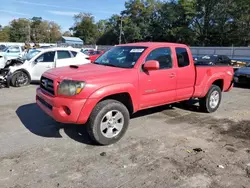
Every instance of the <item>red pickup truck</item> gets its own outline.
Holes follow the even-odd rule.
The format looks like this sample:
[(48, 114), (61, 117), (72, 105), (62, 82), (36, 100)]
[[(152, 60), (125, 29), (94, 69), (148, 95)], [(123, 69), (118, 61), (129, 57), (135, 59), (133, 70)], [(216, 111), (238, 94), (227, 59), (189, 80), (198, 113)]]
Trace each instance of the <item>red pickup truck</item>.
[(229, 66), (207, 66), (195, 67), (190, 49), (186, 45), (171, 43), (157, 43), (147, 42), (145, 43), (135, 43), (115, 46), (110, 50), (106, 52), (93, 63), (79, 66), (73, 66), (52, 69), (44, 73), (42, 77), (40, 86), (37, 90), (36, 100), (38, 105), (49, 115), (57, 121), (62, 123), (85, 124), (89, 134), (94, 141), (102, 145), (107, 145), (117, 142), (125, 133), (129, 125), (130, 115), (140, 110), (167, 104), (188, 100), (192, 98), (199, 98), (201, 109), (209, 113), (216, 111), (220, 104), (222, 91), (227, 92), (232, 88), (233, 72), (233, 68)]

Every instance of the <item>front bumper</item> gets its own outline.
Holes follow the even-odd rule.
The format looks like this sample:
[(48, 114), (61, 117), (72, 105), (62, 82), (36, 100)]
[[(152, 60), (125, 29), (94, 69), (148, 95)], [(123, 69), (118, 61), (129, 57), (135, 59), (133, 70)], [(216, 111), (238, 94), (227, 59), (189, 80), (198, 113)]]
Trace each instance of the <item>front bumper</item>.
[(41, 88), (37, 88), (36, 95), (36, 102), (43, 111), (44, 111), (50, 116), (57, 121), (63, 123), (71, 123), (76, 124), (85, 123), (84, 121), (80, 122), (78, 121), (80, 113), (81, 113), (84, 106), (86, 102), (86, 99), (64, 98), (51, 96), (43, 92)]

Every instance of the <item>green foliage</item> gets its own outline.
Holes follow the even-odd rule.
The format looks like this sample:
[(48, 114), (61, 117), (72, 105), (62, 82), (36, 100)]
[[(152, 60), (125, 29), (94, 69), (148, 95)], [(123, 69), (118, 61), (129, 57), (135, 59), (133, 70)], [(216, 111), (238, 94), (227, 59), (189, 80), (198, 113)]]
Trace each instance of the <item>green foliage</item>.
[(74, 18), (75, 22), (73, 27), (71, 28), (73, 31), (74, 36), (81, 38), (84, 42), (86, 44), (95, 44), (98, 36), (97, 27), (97, 26), (94, 22), (94, 18), (91, 14), (87, 13), (81, 13), (79, 14), (74, 16)]
[[(84, 40), (85, 44), (94, 44), (111, 45), (118, 44), (121, 36), (121, 43), (144, 41), (178, 42), (194, 46), (250, 46), (250, 5), (249, 0), (170, 0), (163, 1), (161, 0), (127, 0), (125, 4), (125, 8), (120, 14), (113, 15), (108, 19), (95, 22), (93, 15), (88, 13), (80, 13), (74, 16), (74, 23), (71, 29), (73, 36), (79, 37)], [(56, 23), (43, 20), (41, 17), (34, 17), (30, 20), (24, 19), (19, 19), (11, 21), (9, 27), (0, 28), (0, 41), (9, 40), (15, 42), (22, 42), (31, 40), (33, 42), (55, 42), (61, 37), (60, 28)], [(71, 32), (66, 32), (62, 35), (71, 36)]]
[(8, 26), (2, 27), (0, 24), (0, 41), (2, 42), (9, 41), (9, 31), (10, 31)]
[(70, 31), (67, 31), (63, 33), (62, 36), (72, 37), (70, 36), (72, 36)]
[(30, 24), (29, 20), (21, 18), (19, 19), (15, 19), (10, 22), (9, 37), (10, 41), (13, 42), (23, 42), (27, 41), (27, 35), (29, 28), (29, 22)]
[(53, 43), (59, 40), (61, 36), (60, 27), (59, 25), (54, 22), (51, 22), (44, 20), (43, 21), (41, 17), (34, 17), (31, 19), (23, 19), (25, 18), (16, 19), (12, 20), (9, 25), (0, 30), (0, 41), (23, 42), (33, 42), (37, 43), (48, 42), (53, 42)]

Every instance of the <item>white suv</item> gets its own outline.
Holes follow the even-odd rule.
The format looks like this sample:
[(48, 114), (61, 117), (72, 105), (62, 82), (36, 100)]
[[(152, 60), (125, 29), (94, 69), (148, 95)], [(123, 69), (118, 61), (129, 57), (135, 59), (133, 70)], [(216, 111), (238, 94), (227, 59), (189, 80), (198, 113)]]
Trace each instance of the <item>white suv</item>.
[(19, 87), (27, 85), (32, 81), (39, 81), (43, 73), (48, 70), (52, 68), (67, 66), (72, 65), (80, 65), (90, 63), (90, 60), (88, 60), (88, 56), (84, 54), (78, 50), (73, 48), (49, 48), (47, 49), (40, 49), (34, 50), (29, 53), (26, 55), (24, 63), (20, 65), (14, 66), (9, 67), (10, 71), (9, 74), (11, 74), (11, 82), (12, 86)]

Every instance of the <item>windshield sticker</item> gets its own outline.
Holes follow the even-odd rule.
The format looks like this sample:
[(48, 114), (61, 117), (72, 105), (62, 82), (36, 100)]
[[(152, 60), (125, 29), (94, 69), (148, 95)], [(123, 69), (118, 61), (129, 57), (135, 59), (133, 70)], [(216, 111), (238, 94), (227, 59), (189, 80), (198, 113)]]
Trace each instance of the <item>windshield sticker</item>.
[(132, 53), (141, 53), (145, 50), (143, 49), (133, 49), (129, 52)]

